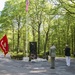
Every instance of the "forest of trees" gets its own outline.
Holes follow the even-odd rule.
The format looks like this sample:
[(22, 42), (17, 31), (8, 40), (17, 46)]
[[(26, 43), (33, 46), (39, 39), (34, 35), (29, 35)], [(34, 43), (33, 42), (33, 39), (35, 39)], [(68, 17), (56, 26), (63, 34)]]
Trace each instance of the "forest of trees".
[(64, 56), (64, 49), (66, 44), (70, 44), (69, 45), (71, 49), (71, 53), (72, 55), (75, 51), (75, 0), (29, 0), (29, 6), (28, 11), (27, 13), (25, 9), (26, 5), (26, 0), (9, 0), (7, 1), (6, 1), (4, 9), (0, 12), (0, 38), (2, 38), (4, 34), (6, 34), (8, 38), (9, 46), (9, 51), (12, 52), (16, 51), (17, 53), (19, 52), (23, 52), (24, 54), (29, 52), (29, 42), (37, 42), (37, 50), (38, 56), (42, 55), (46, 55), (46, 52), (48, 52), (50, 47), (52, 43), (54, 43), (57, 49), (56, 52), (58, 56)]

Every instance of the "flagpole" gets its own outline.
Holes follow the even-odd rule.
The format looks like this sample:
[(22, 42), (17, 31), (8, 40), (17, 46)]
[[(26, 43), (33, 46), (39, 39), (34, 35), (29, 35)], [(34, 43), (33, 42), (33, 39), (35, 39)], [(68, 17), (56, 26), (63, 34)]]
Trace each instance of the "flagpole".
[(28, 23), (28, 12), (29, 0), (26, 0), (26, 56), (28, 56), (28, 49), (27, 51), (28, 47), (28, 25), (27, 27)]
[(28, 27), (27, 29), (28, 25), (27, 27), (28, 21), (28, 11), (26, 14), (26, 56), (29, 54), (27, 54), (28, 42), (28, 38), (27, 40), (28, 34)]

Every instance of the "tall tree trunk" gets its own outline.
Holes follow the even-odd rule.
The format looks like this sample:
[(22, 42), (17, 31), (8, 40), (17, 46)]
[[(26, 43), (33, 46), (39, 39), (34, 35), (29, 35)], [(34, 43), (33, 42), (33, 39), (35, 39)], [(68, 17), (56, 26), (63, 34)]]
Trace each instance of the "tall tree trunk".
[(35, 41), (35, 31), (33, 27), (32, 29), (33, 41)]
[(25, 44), (25, 32), (24, 34), (25, 30), (23, 30), (23, 47), (24, 49), (23, 54), (26, 55)]
[(75, 26), (74, 29), (74, 45), (73, 43), (74, 49), (74, 53), (75, 51)]
[(58, 51), (59, 55), (61, 55), (60, 43), (60, 29), (59, 24), (60, 26), (59, 20), (58, 18), (58, 49), (59, 53)]
[(72, 49), (72, 55), (73, 53), (73, 41), (74, 33), (74, 29), (75, 28), (71, 27), (71, 38), (72, 44), (71, 47), (72, 45), (71, 51)]
[(13, 41), (12, 46), (12, 50), (14, 50), (14, 45), (15, 47), (14, 42), (14, 25), (12, 24), (11, 23), (12, 27), (12, 43)]
[(66, 30), (67, 28), (66, 36), (67, 34), (66, 39), (66, 43), (69, 44), (69, 28), (70, 24), (69, 20), (70, 22), (69, 18), (69, 16), (70, 18), (69, 13), (67, 13), (67, 26)]
[(39, 23), (38, 28), (38, 50), (37, 48), (38, 52), (38, 55), (40, 53), (39, 49), (40, 51), (40, 29), (41, 23)]
[(14, 49), (14, 26), (13, 29), (12, 33), (13, 31), (13, 51)]
[(18, 24), (18, 33), (17, 44), (17, 54), (19, 51), (19, 44), (20, 34), (20, 30), (19, 32), (20, 28), (20, 14), (17, 20)]
[(48, 24), (48, 29), (46, 35), (44, 46), (44, 56), (46, 59), (46, 47), (48, 40), (48, 36), (50, 28), (50, 26)]

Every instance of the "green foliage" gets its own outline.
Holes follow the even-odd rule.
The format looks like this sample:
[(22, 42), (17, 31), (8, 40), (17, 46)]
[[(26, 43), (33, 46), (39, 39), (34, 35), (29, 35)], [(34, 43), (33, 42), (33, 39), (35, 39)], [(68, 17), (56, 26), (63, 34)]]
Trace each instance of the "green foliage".
[(24, 56), (23, 53), (19, 52), (19, 53), (14, 52), (12, 53), (11, 53), (10, 57), (11, 55), (11, 59), (13, 59), (22, 60)]
[(44, 52), (40, 52), (42, 53), (38, 54), (38, 57), (43, 58), (44, 58)]
[[(26, 43), (27, 45), (27, 42), (33, 41), (37, 41), (37, 44), (39, 48), (39, 52), (38, 56), (43, 58), (44, 54), (45, 51), (46, 53), (49, 49), (52, 43), (55, 43), (56, 47), (58, 51), (57, 52), (57, 56), (64, 56), (64, 53), (62, 53), (66, 43), (68, 43), (71, 48), (71, 53), (75, 52), (75, 45), (74, 47), (75, 43), (75, 4), (74, 0), (48, 0), (50, 1), (46, 0), (29, 0), (30, 3), (29, 6), (28, 12), (25, 11), (25, 0), (10, 0), (6, 2), (3, 11), (1, 11), (0, 20), (0, 37), (1, 39), (3, 35), (6, 34), (8, 35), (9, 44), (10, 48), (9, 50), (13, 52), (20, 50), (19, 51), (19, 52), (23, 52), (25, 54), (26, 52), (26, 47), (27, 49), (28, 50), (29, 50), (29, 43), (27, 47)], [(20, 57), (15, 53), (14, 52), (13, 56), (18, 57)], [(27, 51), (28, 52), (30, 51)]]

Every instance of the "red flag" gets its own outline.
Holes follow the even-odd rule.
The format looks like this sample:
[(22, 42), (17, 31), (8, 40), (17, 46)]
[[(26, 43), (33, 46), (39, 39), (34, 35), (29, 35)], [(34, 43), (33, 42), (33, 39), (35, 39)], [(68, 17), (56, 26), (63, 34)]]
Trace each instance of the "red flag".
[(29, 0), (26, 0), (26, 12), (28, 12)]
[(0, 41), (0, 46), (2, 49), (5, 55), (7, 54), (9, 50), (8, 45), (8, 40), (6, 34)]

